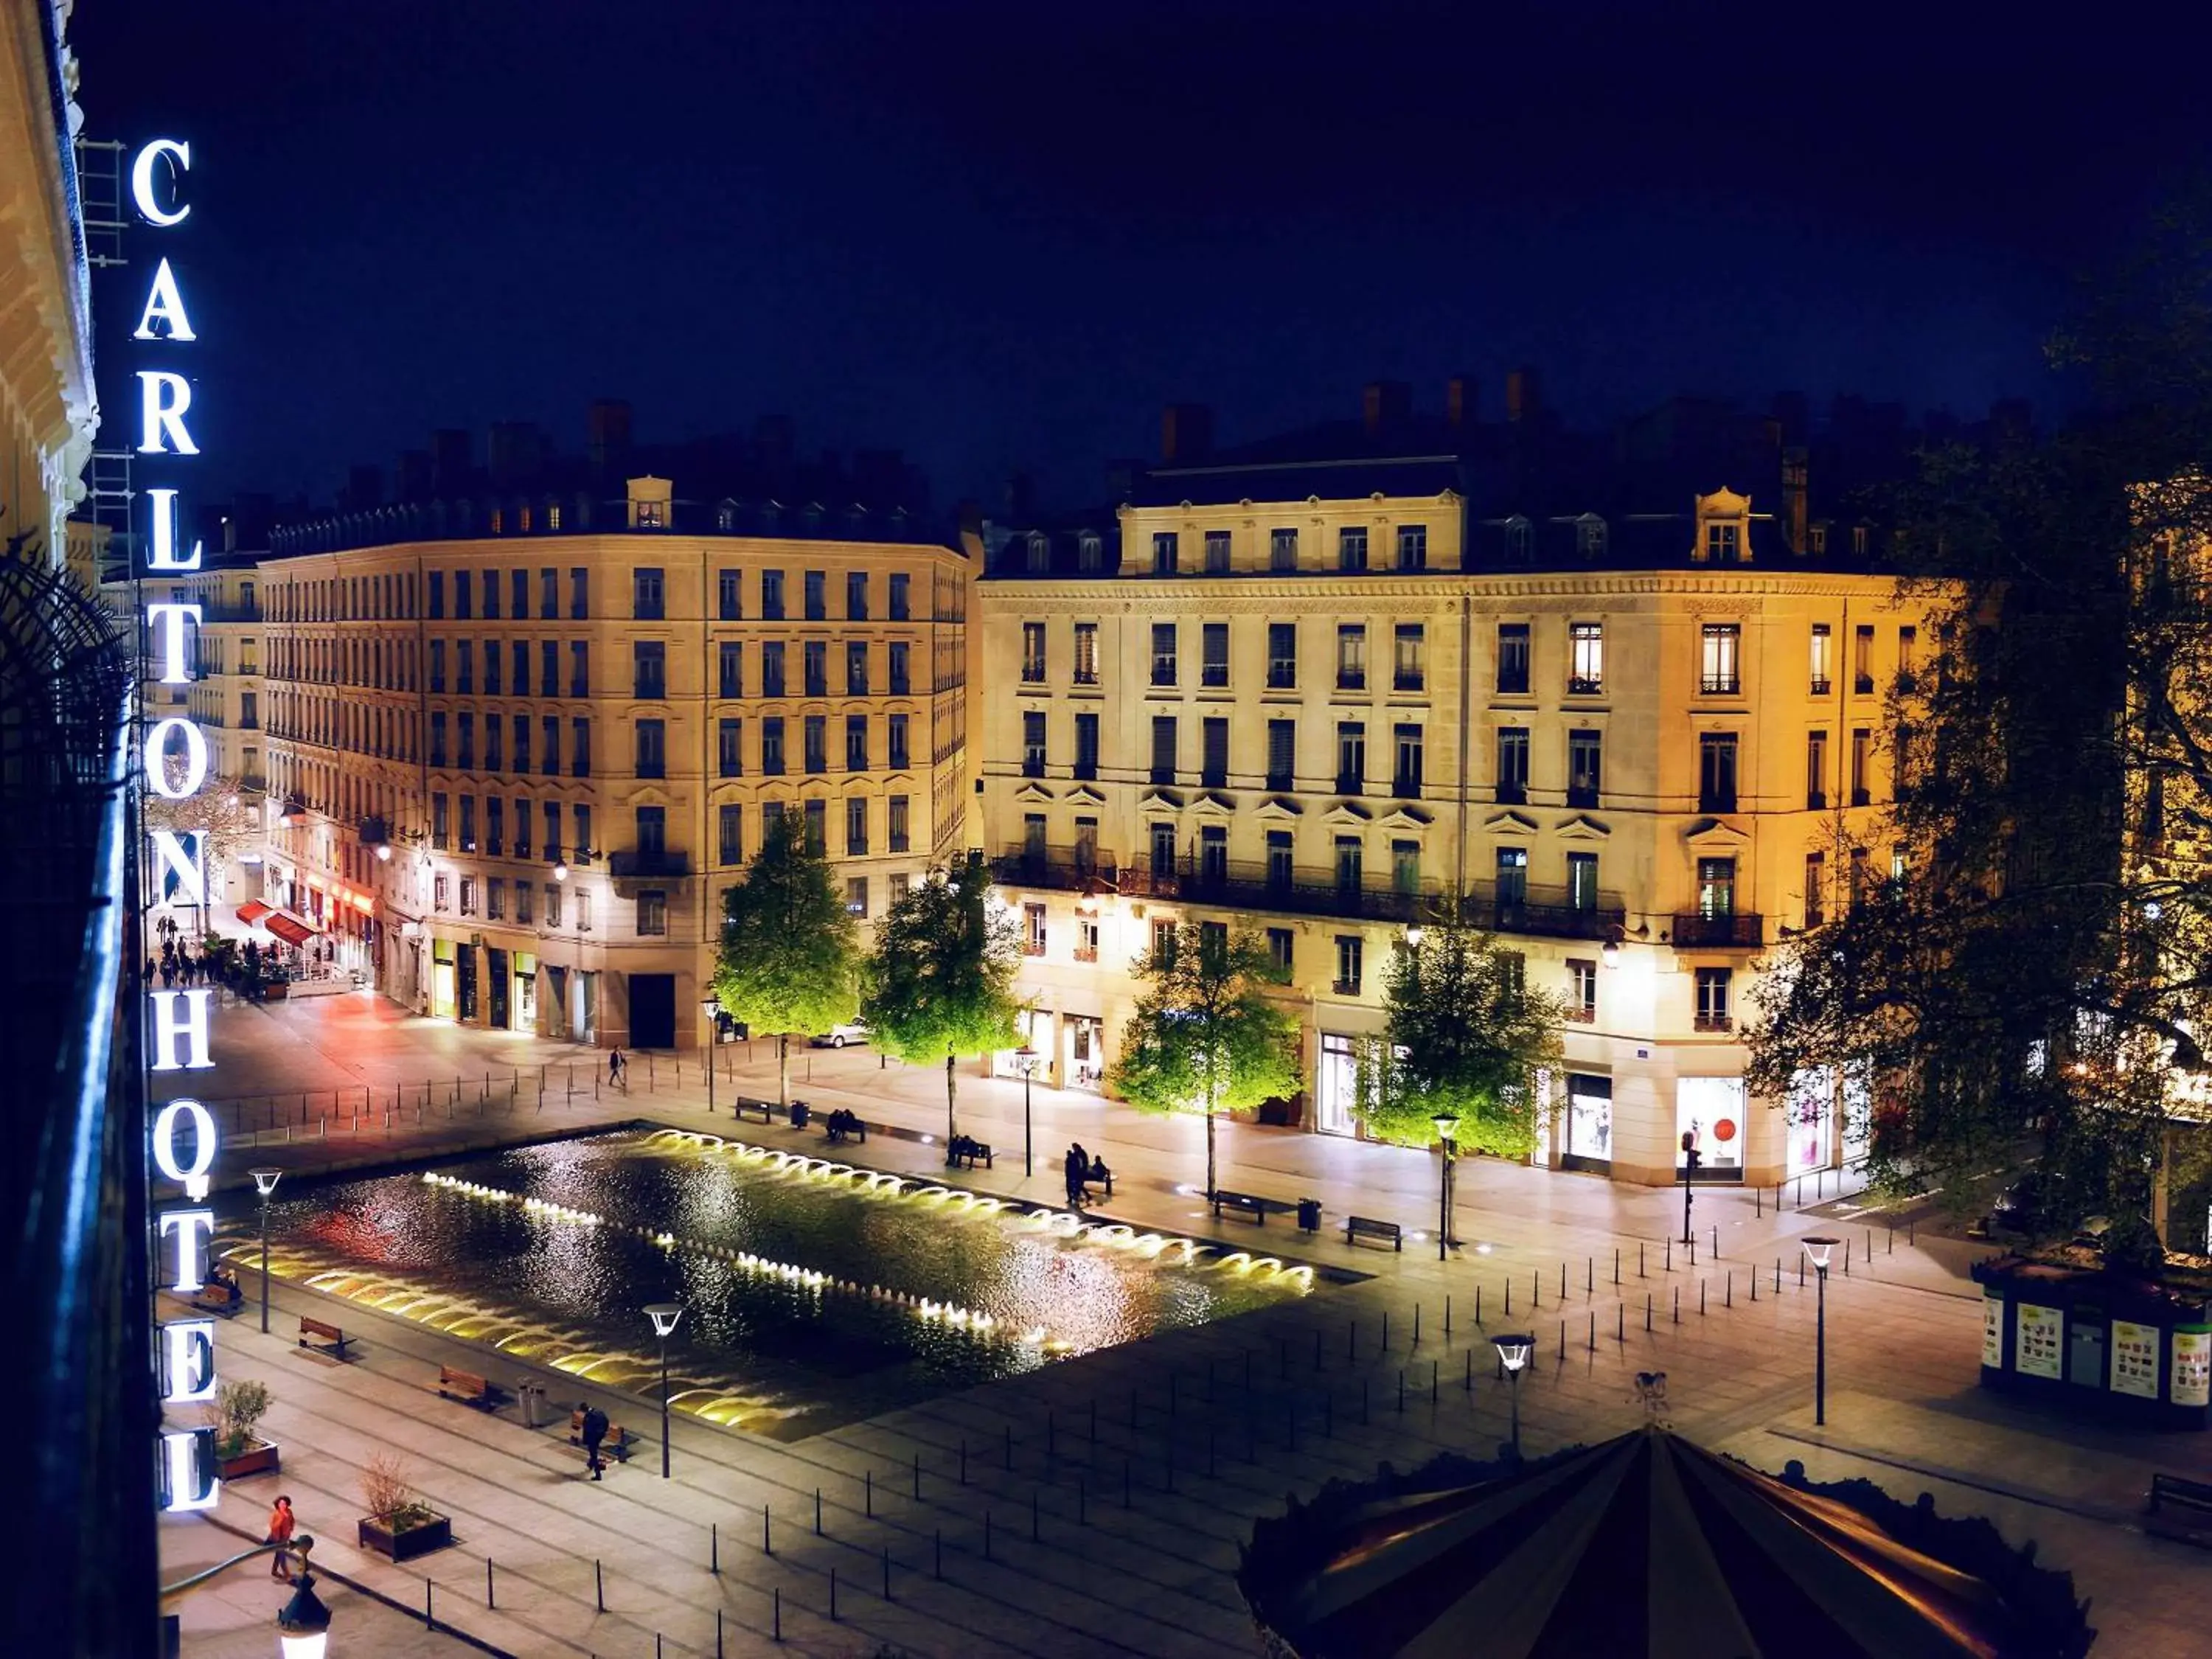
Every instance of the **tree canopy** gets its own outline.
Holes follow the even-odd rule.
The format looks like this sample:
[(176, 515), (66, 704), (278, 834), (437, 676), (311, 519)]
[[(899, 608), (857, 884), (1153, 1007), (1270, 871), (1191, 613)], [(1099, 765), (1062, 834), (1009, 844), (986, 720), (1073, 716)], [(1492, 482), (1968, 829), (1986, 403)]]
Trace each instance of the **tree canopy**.
[(1129, 1103), (1149, 1112), (1202, 1112), (1207, 1120), (1207, 1192), (1216, 1189), (1215, 1117), (1222, 1112), (1251, 1109), (1267, 1098), (1292, 1094), (1299, 1088), (1298, 1022), (1267, 993), (1277, 976), (1264, 943), (1254, 933), (1186, 921), (1162, 936), (1156, 948), (1133, 963), (1131, 970), (1143, 986), (1134, 1013), (1121, 1034), (1119, 1055), (1109, 1071), (1109, 1082)]
[(988, 867), (979, 857), (945, 870), (934, 871), (893, 903), (878, 928), (875, 946), (864, 964), (861, 1009), (877, 1047), (911, 1064), (945, 1066), (949, 1138), (957, 1133), (955, 1059), (1012, 1047), (1019, 1041), (1012, 987), (1020, 955), (1020, 920), (993, 898)]
[(810, 845), (799, 826), (787, 815), (773, 825), (738, 884), (723, 890), (723, 920), (713, 989), (723, 1011), (748, 1027), (778, 1036), (781, 1097), (788, 1100), (788, 1036), (819, 1033), (853, 1017), (860, 1000), (860, 959), (858, 924), (838, 894), (826, 857)]
[(1457, 905), (1446, 905), (1444, 919), (1425, 927), (1419, 946), (1395, 951), (1384, 975), (1386, 1034), (1360, 1045), (1353, 1112), (1371, 1135), (1394, 1144), (1425, 1146), (1437, 1139), (1432, 1119), (1445, 1115), (1460, 1120), (1455, 1142), (1460, 1148), (1512, 1158), (1526, 1158), (1535, 1144), (1538, 1071), (1559, 1064), (1559, 1024), (1565, 1014), (1561, 1000), (1528, 987), (1520, 955), (1501, 950), (1493, 937), (1456, 919)]

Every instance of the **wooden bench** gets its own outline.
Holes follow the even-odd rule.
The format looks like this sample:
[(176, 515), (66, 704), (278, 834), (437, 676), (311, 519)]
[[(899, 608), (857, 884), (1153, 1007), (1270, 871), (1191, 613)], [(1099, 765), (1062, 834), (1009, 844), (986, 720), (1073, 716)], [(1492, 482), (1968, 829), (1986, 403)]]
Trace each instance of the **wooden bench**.
[(757, 1114), (763, 1125), (772, 1123), (776, 1109), (775, 1103), (770, 1101), (740, 1097), (735, 1103), (735, 1115), (740, 1119), (748, 1114)]
[(495, 1409), (503, 1390), (483, 1376), (441, 1364), (438, 1392), (444, 1397), (454, 1399), (487, 1411)]
[(994, 1168), (994, 1149), (988, 1144), (969, 1143), (950, 1152), (947, 1160), (947, 1166), (963, 1165), (972, 1171), (979, 1158), (987, 1168)]
[(2144, 1528), (2147, 1532), (2212, 1548), (2212, 1484), (2164, 1473), (2153, 1474), (2145, 1513)]
[(299, 1322), (298, 1346), (325, 1352), (342, 1361), (345, 1357), (345, 1350), (351, 1340), (339, 1328), (307, 1316), (301, 1316)]
[[(1095, 1178), (1103, 1181), (1105, 1197), (1110, 1200), (1114, 1194), (1114, 1177), (1109, 1169), (1103, 1176)], [(1086, 1202), (1091, 1195), (1091, 1188), (1093, 1177), (1086, 1176), (1082, 1190)]]
[[(600, 1448), (602, 1454), (624, 1462), (628, 1461), (633, 1437), (626, 1428), (611, 1421)], [(583, 1411), (572, 1411), (568, 1431), (568, 1442), (573, 1446), (582, 1449)]]
[(825, 1139), (831, 1144), (840, 1143), (848, 1139), (855, 1139), (865, 1145), (867, 1138), (867, 1125), (855, 1115), (833, 1113), (824, 1119)]
[(1403, 1235), (1401, 1224), (1355, 1215), (1351, 1215), (1346, 1219), (1346, 1243), (1348, 1246), (1362, 1237), (1389, 1242), (1395, 1250), (1402, 1252)]
[(1215, 1218), (1219, 1219), (1224, 1206), (1238, 1213), (1248, 1216), (1256, 1224), (1264, 1225), (1267, 1212), (1266, 1201), (1258, 1196), (1232, 1190), (1216, 1188), (1211, 1200)]
[(212, 1284), (204, 1284), (191, 1299), (191, 1305), (195, 1310), (228, 1317), (234, 1316), (243, 1310), (245, 1303), (242, 1294), (234, 1296), (233, 1288), (219, 1287)]

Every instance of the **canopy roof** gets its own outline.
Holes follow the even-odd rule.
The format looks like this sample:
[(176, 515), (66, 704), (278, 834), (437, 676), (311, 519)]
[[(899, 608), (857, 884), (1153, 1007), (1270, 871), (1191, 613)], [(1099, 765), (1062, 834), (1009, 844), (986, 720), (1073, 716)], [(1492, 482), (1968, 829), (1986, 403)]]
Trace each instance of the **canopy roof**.
[(1985, 1522), (1948, 1522), (1875, 1495), (1893, 1510), (1918, 1518), (1917, 1540), (1966, 1547), (2032, 1608), (2008, 1601), (1991, 1583), (1900, 1541), (1856, 1504), (1780, 1480), (1651, 1427), (1482, 1480), (1490, 1469), (1455, 1459), (1456, 1482), (1402, 1478), (1325, 1493), (1315, 1505), (1258, 1528), (1241, 1580), (1260, 1620), (1302, 1659), (1404, 1655), (1409, 1659), (1545, 1659), (1637, 1654), (1653, 1659), (1733, 1659), (1733, 1656), (1787, 1655), (1790, 1659), (1950, 1659), (1954, 1656), (2080, 1655), (2091, 1639), (2065, 1575), (2042, 1571), (2005, 1547)]

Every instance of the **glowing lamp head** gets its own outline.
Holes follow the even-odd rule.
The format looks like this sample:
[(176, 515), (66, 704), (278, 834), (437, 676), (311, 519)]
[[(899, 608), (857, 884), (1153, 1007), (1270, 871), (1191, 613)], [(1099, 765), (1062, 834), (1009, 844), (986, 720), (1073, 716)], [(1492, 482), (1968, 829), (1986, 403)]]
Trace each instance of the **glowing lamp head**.
[(1601, 957), (1603, 966), (1609, 968), (1618, 968), (1622, 951), (1619, 940), (1614, 939), (1607, 939), (1601, 946)]
[(712, 1021), (719, 1016), (720, 1006), (718, 997), (710, 995), (701, 999), (701, 1011), (703, 1018)]
[(1450, 1143), (1455, 1138), (1461, 1121), (1457, 1115), (1448, 1114), (1437, 1114), (1431, 1120), (1437, 1139), (1442, 1142)]
[(264, 1167), (253, 1169), (249, 1172), (255, 1183), (258, 1194), (264, 1199), (271, 1195), (277, 1185), (283, 1173), (281, 1170)]
[(556, 860), (552, 870), (553, 878), (556, 883), (564, 883), (568, 879), (569, 869), (565, 861)]
[(380, 862), (388, 862), (392, 859), (392, 851), (390, 844), (387, 842), (378, 845), (376, 855)]
[(1025, 1041), (1014, 1053), (1013, 1059), (1025, 1075), (1033, 1070), (1040, 1057), (1039, 1052)]
[(1425, 929), (1418, 924), (1407, 927), (1404, 934), (1405, 944), (1410, 948), (1419, 950), (1425, 936)]
[(665, 1339), (674, 1332), (684, 1307), (680, 1303), (665, 1302), (647, 1304), (644, 1310), (652, 1322), (657, 1336)]
[(1809, 1236), (1802, 1239), (1802, 1243), (1807, 1255), (1818, 1273), (1824, 1274), (1829, 1270), (1832, 1252), (1840, 1241), (1835, 1238), (1823, 1236)]
[(315, 1540), (304, 1533), (293, 1540), (292, 1551), (301, 1561), (293, 1595), (277, 1616), (283, 1659), (321, 1659), (326, 1648), (331, 1614), (314, 1592), (315, 1581), (306, 1559)]
[(1518, 1374), (1528, 1363), (1533, 1354), (1534, 1337), (1528, 1334), (1500, 1334), (1492, 1339), (1500, 1361), (1510, 1374)]

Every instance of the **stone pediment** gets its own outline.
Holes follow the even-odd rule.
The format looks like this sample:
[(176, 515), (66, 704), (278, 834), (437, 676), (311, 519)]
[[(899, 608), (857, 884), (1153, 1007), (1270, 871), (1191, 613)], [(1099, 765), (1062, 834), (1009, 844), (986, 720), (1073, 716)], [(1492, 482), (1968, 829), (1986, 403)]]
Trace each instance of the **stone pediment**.
[(1085, 784), (1079, 784), (1069, 791), (1065, 798), (1069, 804), (1079, 805), (1103, 806), (1106, 799), (1099, 792)]
[(1431, 827), (1432, 820), (1429, 815), (1411, 808), (1398, 807), (1379, 820), (1379, 827), (1398, 830), (1420, 831)]
[(1748, 848), (1752, 839), (1746, 831), (1718, 817), (1706, 817), (1693, 821), (1683, 833), (1686, 844), (1697, 848), (1722, 848), (1735, 849)]
[(1042, 804), (1053, 802), (1055, 798), (1051, 791), (1037, 781), (1030, 780), (1025, 781), (1015, 793), (1014, 799), (1020, 802)]
[(1140, 799), (1138, 804), (1139, 811), (1152, 813), (1180, 814), (1183, 809), (1183, 803), (1178, 796), (1162, 789), (1153, 788)]
[(1566, 819), (1555, 827), (1554, 834), (1563, 839), (1580, 841), (1601, 840), (1610, 836), (1609, 827), (1585, 814)]
[(1302, 811), (1295, 802), (1281, 797), (1271, 797), (1253, 810), (1252, 816), (1261, 820), (1272, 822), (1297, 822), (1302, 816)]
[(1494, 833), (1511, 835), (1534, 836), (1539, 827), (1533, 819), (1518, 811), (1505, 811), (1495, 813), (1483, 822), (1483, 828)]
[(1218, 794), (1202, 793), (1190, 802), (1186, 810), (1194, 816), (1210, 817), (1225, 817), (1234, 815), (1234, 804), (1227, 798)]
[(1371, 815), (1364, 809), (1351, 804), (1340, 802), (1323, 816), (1322, 822), (1332, 826), (1358, 828), (1366, 827), (1371, 821)]

